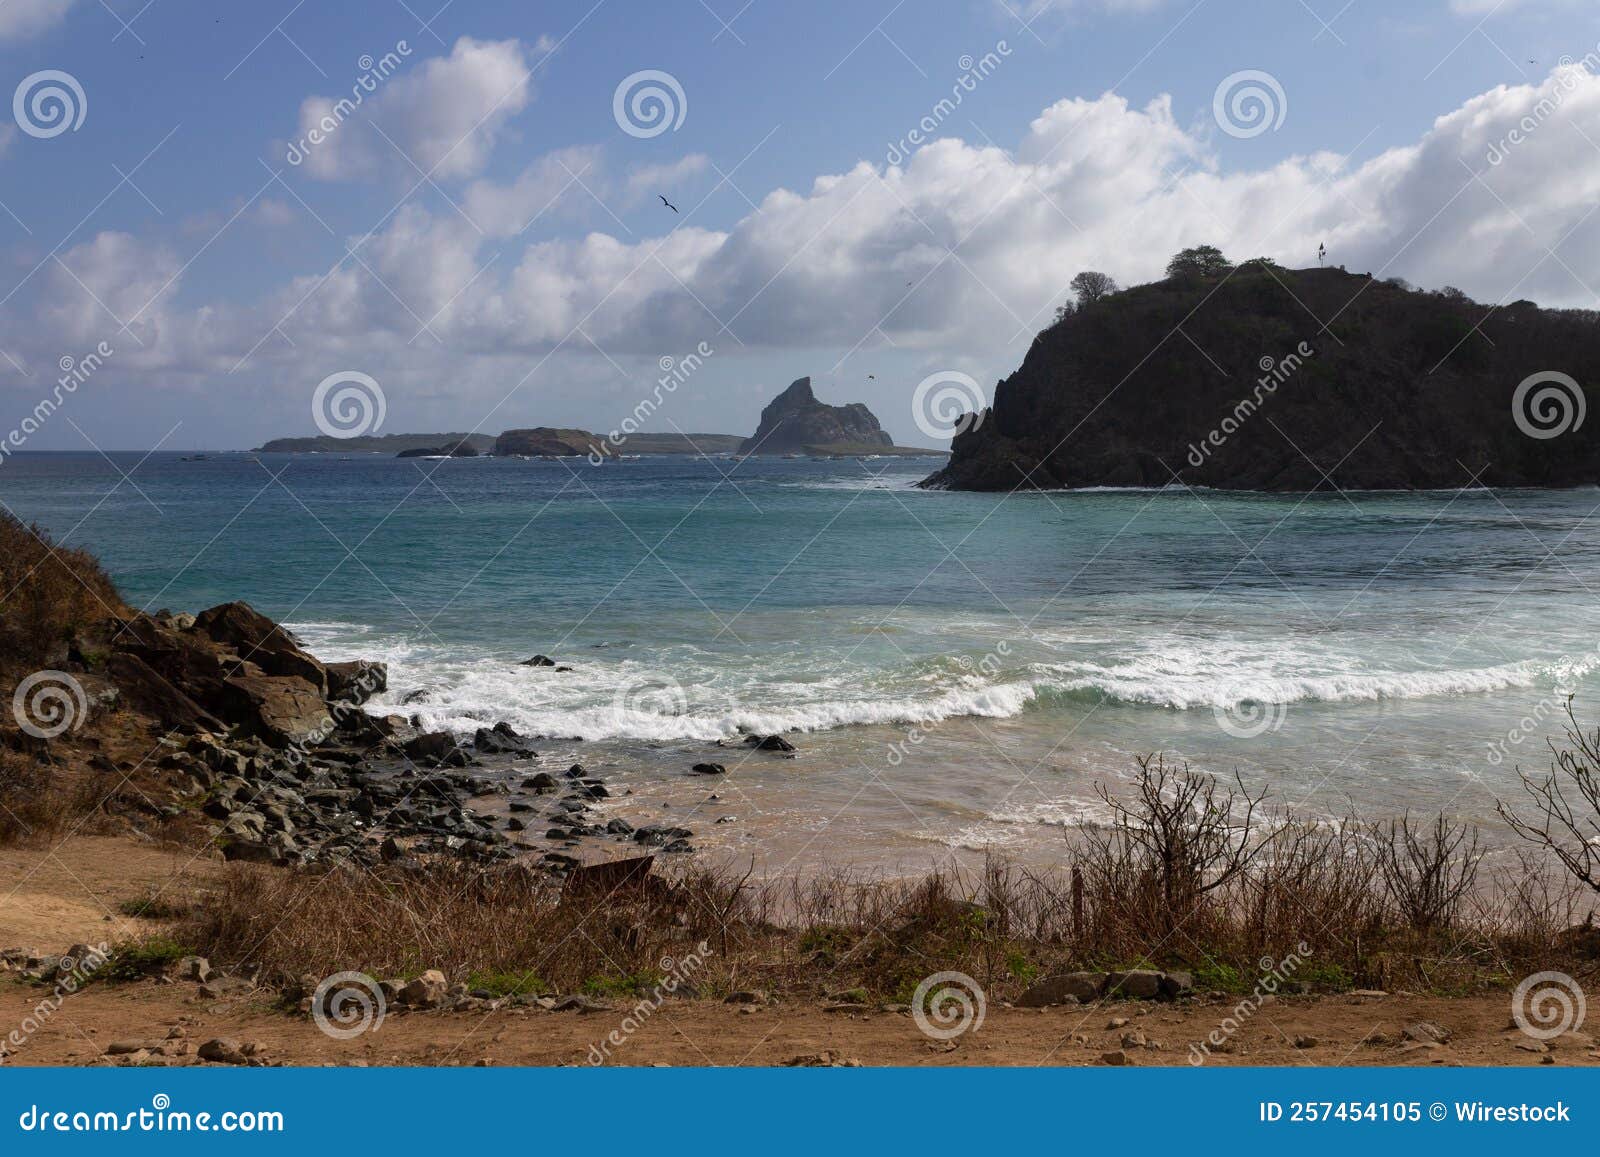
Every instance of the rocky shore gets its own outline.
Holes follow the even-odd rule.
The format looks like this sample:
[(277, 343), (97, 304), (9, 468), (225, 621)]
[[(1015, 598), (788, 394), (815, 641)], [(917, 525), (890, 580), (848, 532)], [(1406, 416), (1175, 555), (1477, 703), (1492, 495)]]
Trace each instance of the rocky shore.
[[(158, 612), (110, 620), (96, 637), (74, 640), (56, 659), (84, 688), (89, 717), (65, 739), (80, 745), (91, 770), (111, 773), (125, 768), (106, 754), (116, 724), (144, 723), (121, 748), (137, 755), (158, 734), (152, 762), (172, 793), (158, 808), (162, 820), (198, 819), (225, 859), (286, 866), (348, 861), (368, 865), (446, 856), (486, 864), (528, 861), (559, 878), (583, 863), (624, 855), (693, 852), (690, 828), (598, 814), (596, 804), (613, 796), (604, 779), (565, 758), (539, 753), (545, 736), (524, 737), (506, 722), (480, 727), (470, 738), (420, 728), (418, 718), (369, 710), (369, 700), (387, 689), (388, 669), (380, 662), (322, 663), (287, 631), (243, 602), (230, 602), (193, 615)], [(543, 677), (558, 677), (566, 668), (540, 656), (527, 662)], [(793, 750), (785, 739), (749, 737), (771, 751)], [(722, 765), (700, 764), (695, 773), (721, 775)], [(48, 749), (53, 743), (15, 738)]]

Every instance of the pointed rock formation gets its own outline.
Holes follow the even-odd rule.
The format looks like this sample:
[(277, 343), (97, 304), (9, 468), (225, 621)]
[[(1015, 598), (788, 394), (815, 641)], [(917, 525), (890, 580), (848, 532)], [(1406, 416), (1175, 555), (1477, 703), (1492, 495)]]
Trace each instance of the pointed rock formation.
[(804, 377), (797, 380), (763, 409), (757, 432), (740, 445), (740, 454), (799, 452), (811, 447), (836, 446), (892, 446), (893, 442), (867, 407), (861, 403), (833, 406), (818, 401), (813, 394), (810, 377)]

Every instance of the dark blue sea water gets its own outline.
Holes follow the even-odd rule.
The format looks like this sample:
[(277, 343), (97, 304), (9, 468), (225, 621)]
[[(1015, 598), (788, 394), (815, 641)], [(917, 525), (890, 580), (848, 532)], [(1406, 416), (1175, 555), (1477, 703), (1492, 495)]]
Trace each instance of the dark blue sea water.
[[(904, 861), (959, 846), (1048, 856), (1063, 823), (1093, 810), (1092, 784), (1125, 776), (1136, 753), (1159, 750), (1273, 786), (1279, 799), (1316, 811), (1447, 807), (1486, 820), (1522, 766), (1542, 767), (1567, 693), (1583, 718), (1600, 719), (1600, 491), (1264, 496), (1171, 490), (999, 496), (913, 489), (938, 460), (691, 459), (669, 455), (594, 467), (582, 460), (400, 460), (370, 455), (171, 455), (20, 454), (0, 465), (0, 502), (69, 543), (98, 551), (132, 603), (191, 610), (236, 597), (289, 624), (324, 658), (381, 657), (391, 663), (390, 703), (424, 692), (406, 711), (457, 730), (504, 718), (528, 732), (585, 738), (571, 749), (629, 779), (634, 805), (690, 807), (706, 786), (680, 772), (738, 729), (798, 730), (799, 759), (739, 758), (719, 805), (742, 816), (718, 841), (804, 860)], [(537, 652), (574, 668), (561, 673), (516, 664)]]

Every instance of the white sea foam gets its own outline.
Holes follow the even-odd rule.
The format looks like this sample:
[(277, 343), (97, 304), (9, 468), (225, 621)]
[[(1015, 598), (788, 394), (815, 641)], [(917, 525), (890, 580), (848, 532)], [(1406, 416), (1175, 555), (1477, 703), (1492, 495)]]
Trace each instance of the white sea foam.
[[(521, 666), (505, 659), (472, 657), (404, 638), (381, 637), (349, 624), (297, 623), (294, 628), (314, 652), (328, 661), (363, 656), (387, 661), (391, 689), (374, 704), (417, 715), (427, 727), (464, 732), (502, 720), (529, 734), (664, 742), (706, 741), (746, 732), (821, 731), (850, 726), (930, 726), (958, 717), (1001, 719), (1019, 715), (1041, 702), (1093, 704), (1102, 699), (1178, 711), (1236, 707), (1244, 703), (1340, 703), (1472, 695), (1530, 686), (1560, 691), (1600, 667), (1600, 657), (1590, 653), (1480, 666), (1426, 666), (1396, 651), (1383, 664), (1306, 642), (1168, 639), (1118, 648), (1084, 639), (1061, 639), (1049, 649), (1058, 653), (1123, 651), (1096, 661), (1009, 660), (998, 669), (983, 670), (955, 655), (904, 657), (880, 666), (839, 653), (818, 654), (808, 671), (790, 653), (781, 664), (762, 654), (720, 655), (684, 645), (642, 661), (593, 648), (567, 672)], [(628, 688), (676, 687), (672, 695), (629, 696)], [(972, 633), (947, 620), (946, 626), (965, 639)]]

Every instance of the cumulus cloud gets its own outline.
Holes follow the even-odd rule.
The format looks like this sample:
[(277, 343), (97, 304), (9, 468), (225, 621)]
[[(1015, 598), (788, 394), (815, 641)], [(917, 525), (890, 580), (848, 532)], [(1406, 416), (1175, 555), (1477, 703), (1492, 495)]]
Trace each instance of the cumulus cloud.
[(531, 69), (520, 40), (483, 41), (462, 36), (447, 55), (410, 66), (397, 52), (398, 69), (375, 81), (370, 95), (359, 82), (348, 94), (308, 97), (301, 105), (297, 137), (286, 147), (303, 153), (303, 169), (317, 178), (348, 181), (392, 172), (412, 181), (419, 177), (418, 169), (438, 179), (468, 178), (482, 171), (507, 121), (527, 107), (532, 99)]
[(0, 42), (27, 39), (50, 29), (64, 19), (74, 0), (6, 0), (0, 7)]
[(675, 188), (706, 171), (710, 163), (706, 154), (694, 153), (669, 163), (639, 165), (629, 170), (626, 186), (628, 198), (632, 202), (666, 194), (671, 201)]
[(1495, 87), (1439, 118), (1420, 139), (1361, 161), (1331, 153), (1291, 157), (1265, 168), (1224, 170), (1204, 133), (1180, 125), (1166, 97), (1136, 107), (1117, 95), (1062, 100), (1041, 111), (1011, 148), (945, 137), (891, 167), (864, 161), (798, 190), (774, 189), (728, 230), (703, 229), (688, 214), (669, 232), (642, 239), (610, 226), (576, 237), (523, 233), (530, 217), (564, 213), (574, 199), (591, 204), (573, 174), (601, 196), (625, 195), (640, 171), (608, 184), (598, 150), (568, 150), (541, 157), (510, 182), (472, 181), (456, 210), (408, 202), (371, 238), (351, 239), (361, 259), (306, 273), (254, 305), (178, 310), (162, 284), (182, 264), (174, 254), (108, 233), (64, 256), (105, 308), (59, 275), (46, 288), (37, 317), (0, 321), (0, 345), (56, 356), (64, 332), (80, 345), (115, 313), (140, 310), (141, 364), (162, 368), (161, 383), (245, 367), (249, 376), (313, 381), (353, 359), (388, 362), (437, 385), (443, 365), (453, 388), (476, 379), (508, 386), (551, 351), (593, 360), (654, 357), (710, 339), (720, 349), (843, 350), (888, 344), (948, 361), (987, 357), (1000, 370), (1050, 318), (1075, 272), (1092, 267), (1129, 284), (1158, 277), (1172, 252), (1195, 243), (1215, 243), (1236, 260), (1259, 255), (1303, 267), (1326, 242), (1332, 263), (1429, 285), (1455, 284), (1485, 303), (1526, 297), (1548, 304), (1595, 306), (1591, 272), (1600, 265), (1600, 166), (1589, 153), (1600, 140), (1600, 78), (1575, 66), (1532, 85)]

